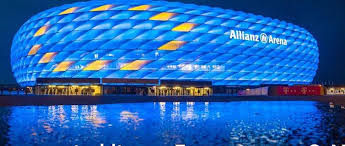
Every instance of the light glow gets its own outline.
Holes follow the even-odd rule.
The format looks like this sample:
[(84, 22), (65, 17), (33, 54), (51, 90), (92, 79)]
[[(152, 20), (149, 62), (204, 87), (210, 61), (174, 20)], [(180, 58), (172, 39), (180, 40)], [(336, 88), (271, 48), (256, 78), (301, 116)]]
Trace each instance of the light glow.
[(56, 56), (56, 52), (48, 52), (50, 53), (46, 53), (40, 60), (39, 63), (48, 63)]
[(30, 50), (28, 54), (28, 55), (32, 55), (36, 54), (39, 49), (40, 49), (42, 45), (38, 44), (40, 45), (34, 45)]
[(63, 15), (68, 14), (75, 12), (78, 8), (79, 7), (73, 7), (68, 9), (67, 9), (64, 11), (60, 13), (59, 14), (59, 15)]
[(43, 35), (44, 34), (45, 34), (49, 27), (49, 25), (44, 25), (46, 26), (43, 26), (39, 29), (37, 31), (34, 35), (34, 37)]
[(168, 20), (177, 14), (175, 13), (167, 12), (164, 12), (160, 13), (156, 15), (151, 17), (150, 20), (153, 20), (166, 21)]
[(100, 6), (89, 11), (104, 11), (108, 10), (114, 6), (112, 5), (108, 4), (106, 5)]
[(75, 62), (71, 61), (65, 61), (63, 62), (62, 62), (59, 64), (57, 66), (53, 71), (54, 72), (65, 71)]
[(152, 6), (148, 5), (142, 5), (134, 7), (133, 7), (127, 10), (138, 11), (142, 11), (147, 10)]
[(134, 61), (129, 63), (122, 67), (120, 70), (138, 70), (140, 69), (145, 65), (150, 62), (152, 61), (146, 60), (136, 60)]
[(187, 42), (184, 41), (171, 41), (165, 44), (159, 48), (157, 49), (160, 50), (176, 50), (181, 47)]
[(101, 69), (111, 62), (110, 60), (97, 60), (87, 65), (83, 70), (86, 71), (96, 71)]
[(196, 25), (197, 24), (191, 23), (183, 23), (173, 28), (172, 31), (176, 31), (187, 32), (191, 31)]

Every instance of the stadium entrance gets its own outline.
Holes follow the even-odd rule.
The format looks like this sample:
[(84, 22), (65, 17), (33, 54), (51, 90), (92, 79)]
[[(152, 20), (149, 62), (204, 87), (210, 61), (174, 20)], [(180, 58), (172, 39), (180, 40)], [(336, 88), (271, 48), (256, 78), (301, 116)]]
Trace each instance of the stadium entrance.
[(208, 96), (212, 95), (212, 82), (204, 81), (186, 81), (168, 80), (161, 80), (159, 86), (153, 86), (149, 88), (148, 87), (149, 95), (152, 96)]
[(212, 92), (211, 88), (207, 87), (173, 87), (157, 86), (153, 86), (155, 87), (151, 87), (147, 90), (149, 90), (149, 96), (208, 96), (212, 94)]
[(78, 95), (93, 96), (97, 96), (102, 95), (102, 87), (98, 85), (50, 85), (46, 86), (42, 85), (44, 86), (36, 86), (36, 94), (39, 95)]

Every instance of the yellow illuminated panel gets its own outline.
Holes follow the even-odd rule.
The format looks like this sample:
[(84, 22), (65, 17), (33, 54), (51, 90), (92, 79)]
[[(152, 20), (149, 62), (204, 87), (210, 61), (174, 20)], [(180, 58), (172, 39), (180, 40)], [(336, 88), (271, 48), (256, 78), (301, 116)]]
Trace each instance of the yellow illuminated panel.
[(152, 6), (148, 5), (141, 5), (139, 6), (133, 7), (128, 10), (138, 11), (142, 11), (147, 10)]
[(191, 23), (183, 23), (173, 28), (172, 31), (177, 31), (188, 32), (193, 29), (196, 25), (197, 24)]
[(50, 25), (44, 25), (46, 26), (42, 26), (34, 35), (36, 38), (36, 36), (40, 36), (44, 34), (46, 34), (44, 33), (48, 30), (49, 26)]
[(79, 8), (77, 7), (74, 7), (67, 9), (59, 14), (60, 15), (69, 14), (74, 12)]
[(40, 49), (42, 45), (34, 45), (30, 50), (28, 54), (28, 55), (32, 55), (36, 54), (39, 49)]
[(54, 72), (65, 71), (75, 62), (71, 61), (66, 61), (59, 63), (57, 67), (52, 71)]
[(110, 60), (97, 60), (87, 65), (83, 70), (88, 71), (92, 71), (99, 70), (101, 69), (109, 63), (110, 63)]
[(51, 53), (47, 53), (40, 59), (39, 63), (48, 63), (56, 56), (56, 52), (49, 52)]
[(171, 18), (177, 14), (173, 13), (167, 12), (164, 12), (160, 13), (156, 15), (151, 17), (150, 20), (155, 20), (166, 21), (170, 19)]
[(140, 69), (145, 65), (150, 62), (152, 61), (146, 60), (136, 60), (134, 61), (129, 63), (122, 67), (120, 70), (138, 70)]
[(96, 85), (91, 85), (91, 88), (95, 90), (94, 91), (92, 94), (94, 96), (101, 95), (102, 94), (101, 91), (101, 87)]
[(104, 5), (93, 9), (90, 11), (104, 11), (108, 10), (114, 6), (109, 4), (108, 5)]
[(171, 41), (165, 44), (159, 48), (157, 49), (160, 50), (176, 50), (184, 45), (186, 42), (182, 41)]

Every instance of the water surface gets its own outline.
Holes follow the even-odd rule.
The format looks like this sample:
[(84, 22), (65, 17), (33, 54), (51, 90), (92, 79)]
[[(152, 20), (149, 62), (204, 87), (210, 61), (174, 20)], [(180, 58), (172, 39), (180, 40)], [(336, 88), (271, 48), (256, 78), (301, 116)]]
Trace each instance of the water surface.
[(332, 108), (327, 104), (315, 102), (297, 101), (285, 101), (257, 102), (211, 102), (187, 102), (127, 103), (103, 105), (78, 105), (44, 106), (28, 106), (0, 107), (0, 144), (21, 145), (81, 145), (119, 144), (123, 146), (132, 145), (173, 145), (177, 144), (196, 145), (232, 145), (237, 144), (250, 145), (254, 144), (281, 145), (289, 145), (332, 144), (345, 143), (345, 110), (338, 107)]

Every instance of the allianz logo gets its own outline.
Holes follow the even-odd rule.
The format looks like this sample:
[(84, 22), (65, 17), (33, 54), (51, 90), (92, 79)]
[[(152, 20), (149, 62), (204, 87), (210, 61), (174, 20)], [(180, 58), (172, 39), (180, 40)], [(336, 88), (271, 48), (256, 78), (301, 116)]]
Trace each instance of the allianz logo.
[(281, 45), (287, 46), (287, 39), (282, 38), (278, 38), (271, 35), (267, 35), (266, 33), (261, 33), (260, 35), (256, 34), (246, 33), (245, 31), (235, 30), (231, 30), (230, 33), (230, 39), (234, 39), (247, 41), (251, 41), (265, 43)]

